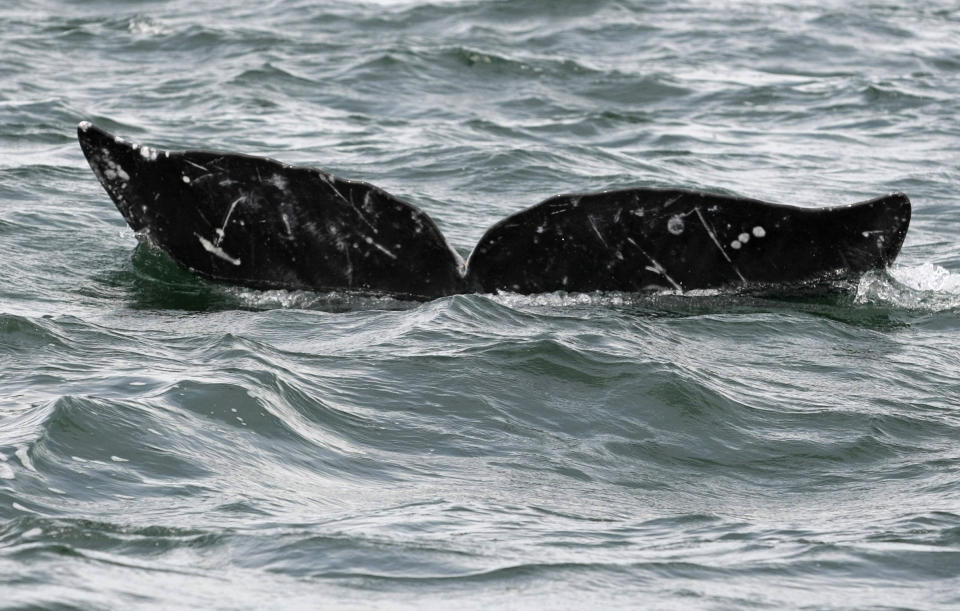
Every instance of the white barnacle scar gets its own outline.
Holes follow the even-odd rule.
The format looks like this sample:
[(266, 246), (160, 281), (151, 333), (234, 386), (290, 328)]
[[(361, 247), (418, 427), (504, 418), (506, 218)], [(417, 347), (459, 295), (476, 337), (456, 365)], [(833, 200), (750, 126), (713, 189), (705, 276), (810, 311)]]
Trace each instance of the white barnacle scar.
[[(742, 248), (750, 239), (750, 233), (744, 232), (739, 234), (737, 238), (730, 243), (731, 248), (738, 250)], [(758, 225), (753, 227), (751, 231), (754, 237), (759, 238), (765, 237), (766, 233), (765, 229), (761, 226)]]

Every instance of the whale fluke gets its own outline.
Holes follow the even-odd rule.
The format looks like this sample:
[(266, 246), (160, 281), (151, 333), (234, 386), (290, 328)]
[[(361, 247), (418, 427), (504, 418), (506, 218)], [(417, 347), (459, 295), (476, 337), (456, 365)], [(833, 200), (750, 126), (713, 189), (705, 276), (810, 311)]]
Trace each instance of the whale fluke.
[(556, 196), (498, 222), (485, 233), (465, 264), (424, 211), (370, 184), (343, 179), (316, 169), (293, 166), (263, 157), (204, 151), (164, 151), (126, 141), (83, 121), (78, 128), (78, 139), (90, 166), (130, 226), (182, 266), (205, 278), (256, 288), (343, 290), (426, 299), (464, 292), (639, 291), (654, 289), (684, 290), (812, 281), (827, 275), (853, 275), (889, 265), (898, 255), (910, 222), (911, 208), (907, 195), (896, 193), (852, 205), (810, 209), (688, 190), (640, 188)]

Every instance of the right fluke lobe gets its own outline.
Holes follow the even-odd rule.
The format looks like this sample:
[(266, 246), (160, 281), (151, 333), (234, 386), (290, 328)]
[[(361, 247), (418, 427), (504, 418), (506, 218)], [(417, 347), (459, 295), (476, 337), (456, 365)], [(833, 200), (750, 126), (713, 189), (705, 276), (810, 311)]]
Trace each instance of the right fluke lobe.
[(508, 217), (491, 228), (481, 239), (468, 261), (468, 279), (482, 291), (508, 290), (521, 293), (606, 290), (635, 291), (658, 289), (685, 290), (759, 284), (803, 282), (827, 275), (853, 274), (889, 265), (898, 254), (908, 228), (911, 212), (908, 197), (898, 193), (853, 205), (814, 209), (773, 204), (749, 199), (682, 190), (630, 189), (589, 194), (559, 196)]

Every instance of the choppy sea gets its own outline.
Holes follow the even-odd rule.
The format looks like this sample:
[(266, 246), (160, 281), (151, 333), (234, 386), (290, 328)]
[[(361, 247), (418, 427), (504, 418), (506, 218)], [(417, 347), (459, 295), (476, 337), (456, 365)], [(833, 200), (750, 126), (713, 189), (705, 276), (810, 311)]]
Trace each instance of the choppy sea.
[[(947, 609), (960, 607), (960, 7), (957, 1), (463, 0), (416, 2), (6, 0), (0, 7), (0, 608), (677, 608)], [(337, 294), (247, 290), (200, 281), (134, 237), (87, 166), (74, 137), (80, 119), (154, 146), (227, 150), (266, 155), (376, 184), (424, 209), (464, 256), (493, 222), (557, 193), (637, 186), (694, 188), (816, 208), (904, 190), (914, 203), (912, 227), (896, 265), (820, 295), (665, 294), (462, 295), (420, 303)]]

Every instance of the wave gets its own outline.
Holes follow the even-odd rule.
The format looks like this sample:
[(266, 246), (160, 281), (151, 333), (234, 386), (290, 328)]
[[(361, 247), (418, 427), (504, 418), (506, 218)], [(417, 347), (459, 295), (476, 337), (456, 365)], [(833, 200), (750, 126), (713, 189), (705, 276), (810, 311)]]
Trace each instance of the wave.
[[(315, 607), (320, 599), (345, 607), (506, 606), (752, 606), (833, 606), (957, 606), (957, 471), (960, 278), (956, 270), (954, 186), (957, 51), (951, 45), (960, 13), (932, 2), (851, 9), (775, 2), (745, 9), (723, 3), (442, 0), (435, 2), (243, 2), (210, 11), (162, 2), (123, 8), (103, 3), (4, 3), (0, 162), (0, 538), (0, 588), (6, 606), (105, 608), (133, 606), (270, 606)], [(810, 290), (457, 295), (424, 303), (353, 294), (250, 290), (201, 281), (146, 245), (137, 246), (75, 147), (75, 122), (90, 117), (111, 130), (169, 148), (214, 148), (270, 155), (379, 184), (429, 211), (458, 248), (469, 249), (488, 225), (555, 192), (646, 185), (712, 189), (792, 203), (848, 202), (886, 188), (907, 191), (916, 202), (912, 237), (896, 267)]]
[[(38, 322), (6, 315), (7, 344), (29, 351), (42, 347), (55, 355), (82, 354), (105, 342), (121, 345), (100, 354), (110, 362), (146, 354), (150, 369), (94, 367), (83, 376), (59, 371), (60, 386), (86, 388), (86, 394), (64, 395), (5, 417), (0, 428), (0, 452), (27, 458), (6, 465), (17, 479), (40, 471), (55, 488), (67, 489), (77, 476), (99, 483), (97, 495), (131, 494), (145, 477), (161, 494), (187, 494), (216, 485), (226, 472), (230, 481), (266, 469), (292, 482), (303, 480), (399, 481), (453, 466), (432, 462), (457, 457), (509, 457), (511, 468), (550, 470), (571, 477), (631, 486), (623, 467), (665, 475), (672, 469), (725, 472), (730, 477), (781, 477), (790, 464), (816, 472), (825, 465), (870, 465), (892, 460), (907, 451), (906, 438), (918, 449), (952, 429), (929, 419), (939, 408), (913, 413), (893, 403), (883, 415), (868, 407), (883, 399), (887, 381), (873, 390), (864, 385), (862, 401), (838, 411), (825, 404), (815, 384), (839, 375), (804, 361), (789, 376), (768, 370), (770, 360), (789, 354), (789, 337), (810, 331), (805, 312), (754, 303), (749, 312), (733, 314), (724, 307), (674, 319), (646, 316), (616, 303), (613, 310), (598, 309), (591, 301), (534, 301), (517, 305), (518, 297), (460, 296), (407, 309), (335, 314), (281, 311), (260, 323), (296, 332), (276, 345), (227, 333), (183, 338), (163, 344), (137, 345), (125, 336), (67, 321)], [(714, 364), (708, 356), (689, 351), (698, 343), (717, 344), (716, 328), (749, 324), (751, 351), (738, 356), (744, 363)], [(874, 331), (833, 325), (828, 317), (818, 332), (826, 339)], [(520, 403), (511, 398), (518, 384), (535, 391)], [(538, 459), (528, 450), (533, 446), (547, 451)], [(890, 372), (867, 372), (868, 380)], [(790, 398), (785, 406), (774, 397)]]
[(0, 314), (0, 336), (4, 356), (20, 353), (25, 354), (40, 349), (52, 347), (62, 349), (67, 345), (67, 341), (52, 322), (48, 319), (33, 319), (28, 317), (9, 314)]

